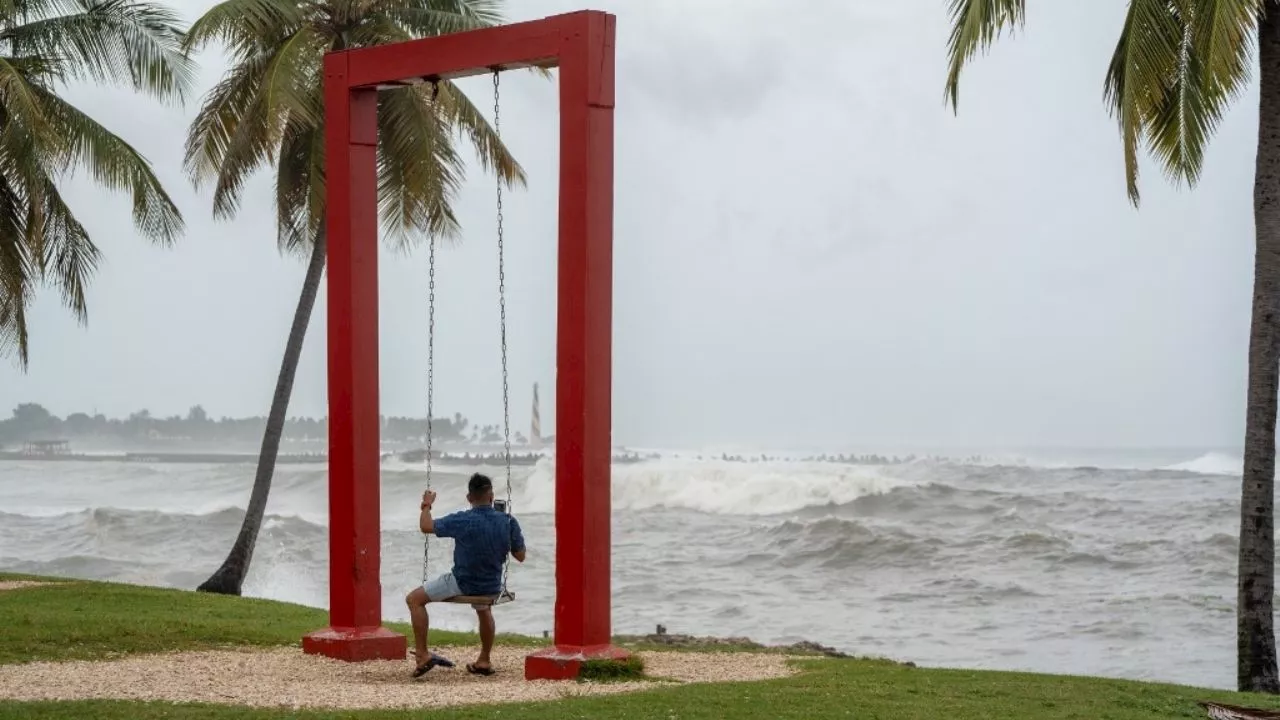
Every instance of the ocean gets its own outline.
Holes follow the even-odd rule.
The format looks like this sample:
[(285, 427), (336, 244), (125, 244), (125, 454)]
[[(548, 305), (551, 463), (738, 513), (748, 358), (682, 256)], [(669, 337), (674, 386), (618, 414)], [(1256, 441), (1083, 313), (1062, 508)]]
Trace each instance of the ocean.
[[(879, 465), (776, 459), (751, 463), (678, 452), (613, 468), (613, 612), (615, 633), (649, 633), (660, 623), (673, 633), (750, 637), (767, 644), (811, 640), (855, 654), (889, 657), (924, 665), (1084, 674), (1234, 688), (1235, 679), (1235, 579), (1240, 461), (1238, 453), (1203, 451), (1099, 451), (975, 461), (924, 460)], [(253, 466), (66, 462), (0, 462), (0, 569), (193, 589), (219, 565), (237, 532), (252, 480)], [(323, 465), (280, 466), (244, 594), (323, 607), (327, 606), (326, 473)], [(529, 544), (528, 562), (512, 566), (510, 584), (519, 599), (497, 610), (499, 630), (539, 635), (553, 627), (554, 527), (554, 463), (513, 469), (512, 500)], [(419, 468), (390, 462), (382, 468), (384, 617), (407, 620), (403, 595), (421, 580), (423, 539), (415, 526), (424, 477)], [(463, 507), (466, 478), (476, 467), (437, 469), (438, 514)], [(434, 627), (473, 629), (475, 615), (466, 607), (432, 607)], [(433, 572), (447, 567), (449, 540), (432, 540)], [(501, 490), (504, 471), (489, 467)]]

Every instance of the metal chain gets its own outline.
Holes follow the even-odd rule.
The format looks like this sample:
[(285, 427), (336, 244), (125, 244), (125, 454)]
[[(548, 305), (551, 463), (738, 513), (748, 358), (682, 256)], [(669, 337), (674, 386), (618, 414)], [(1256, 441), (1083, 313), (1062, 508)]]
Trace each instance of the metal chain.
[[(426, 488), (429, 492), (432, 488), (433, 417), (434, 391), (434, 345), (435, 323), (435, 263), (436, 247), (435, 238), (431, 237), (429, 241), (429, 309), (427, 399), (427, 427), (425, 460), (426, 464)], [(430, 543), (429, 534), (424, 536), (423, 577), (424, 582), (429, 579), (429, 553)]]
[[(504, 227), (502, 177), (499, 170), (496, 174), (497, 240), (498, 252), (500, 319), (502, 366), (502, 384), (504, 421), (504, 451), (506, 480), (507, 512), (510, 517), (512, 511), (511, 456), (507, 337), (506, 326), (504, 246)], [(496, 137), (501, 141), (500, 112), (500, 71), (496, 68), (493, 73), (494, 103), (494, 128)], [(507, 593), (507, 581), (510, 563), (509, 551), (503, 565), (502, 594)]]
[[(435, 237), (429, 237), (429, 309), (427, 395), (427, 425), (425, 461), (426, 465), (426, 488), (429, 492), (432, 488), (432, 472), (434, 397), (434, 345), (435, 323), (435, 275), (436, 241)], [(423, 582), (429, 579), (429, 564), (430, 534), (425, 534), (424, 539)], [(437, 102), (440, 86), (439, 81), (432, 82), (431, 99), (432, 106)]]

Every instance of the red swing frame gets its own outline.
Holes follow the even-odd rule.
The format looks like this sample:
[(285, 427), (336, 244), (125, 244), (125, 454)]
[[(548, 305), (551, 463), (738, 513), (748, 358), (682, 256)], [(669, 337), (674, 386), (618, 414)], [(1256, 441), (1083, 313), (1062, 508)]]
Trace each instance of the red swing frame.
[(327, 224), (330, 570), (330, 626), (303, 636), (303, 651), (351, 661), (406, 658), (407, 638), (382, 626), (380, 571), (380, 486), (378, 321), (377, 90), (429, 79), (450, 79), (521, 67), (559, 67), (560, 145), (556, 414), (556, 579), (554, 646), (527, 656), (524, 675), (529, 679), (565, 679), (575, 677), (584, 659), (628, 657), (626, 652), (611, 645), (610, 518), (614, 47), (616, 17), (600, 11), (580, 11), (532, 21), (387, 45), (330, 53), (324, 59)]

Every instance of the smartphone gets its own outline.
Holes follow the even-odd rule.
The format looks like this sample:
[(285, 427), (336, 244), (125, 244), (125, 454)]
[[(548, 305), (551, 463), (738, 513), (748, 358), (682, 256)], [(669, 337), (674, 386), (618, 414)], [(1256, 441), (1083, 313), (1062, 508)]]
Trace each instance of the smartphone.
[(499, 500), (495, 499), (494, 503), (494, 507), (497, 511), (502, 513), (506, 513), (508, 509), (507, 502), (504, 500)]

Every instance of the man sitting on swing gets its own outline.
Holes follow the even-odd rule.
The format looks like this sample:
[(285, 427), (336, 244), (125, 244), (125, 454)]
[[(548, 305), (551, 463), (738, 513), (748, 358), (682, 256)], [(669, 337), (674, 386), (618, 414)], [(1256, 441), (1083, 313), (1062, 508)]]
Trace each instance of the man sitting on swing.
[[(423, 493), (419, 526), (423, 533), (455, 540), (453, 571), (426, 581), (406, 596), (415, 637), (415, 653), (417, 665), (412, 677), (420, 677), (435, 666), (454, 667), (454, 662), (427, 650), (428, 621), (426, 603), (441, 602), (457, 596), (495, 596), (502, 592), (503, 568), (508, 551), (518, 562), (524, 562), (526, 554), (525, 541), (519, 524), (515, 517), (495, 509), (493, 485), (489, 477), (476, 472), (469, 480), (467, 498), (471, 507), (434, 520), (431, 513), (436, 493), (429, 490)], [(477, 661), (466, 666), (469, 673), (487, 676), (494, 674), (490, 657), (496, 631), (491, 605), (474, 604), (473, 609), (477, 611), (482, 647)]]

